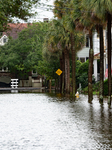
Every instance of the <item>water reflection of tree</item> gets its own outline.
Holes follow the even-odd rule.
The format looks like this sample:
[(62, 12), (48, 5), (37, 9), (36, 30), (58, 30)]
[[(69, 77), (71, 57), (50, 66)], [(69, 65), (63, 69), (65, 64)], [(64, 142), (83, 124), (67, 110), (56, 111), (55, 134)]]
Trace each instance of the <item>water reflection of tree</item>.
[(101, 104), (98, 109), (92, 104), (90, 104), (88, 110), (88, 119), (87, 123), (88, 127), (88, 130), (91, 136), (92, 136), (91, 139), (93, 139), (95, 143), (94, 144), (96, 149), (99, 148), (97, 149), (101, 148), (100, 149), (108, 148), (112, 147), (112, 122), (111, 124), (112, 118), (112, 111), (110, 109), (106, 109), (104, 105), (105, 104)]
[(112, 149), (112, 133), (111, 135), (112, 131), (112, 111), (109, 107), (108, 110), (108, 127), (107, 125), (108, 133), (107, 132), (109, 143)]
[(111, 119), (112, 113), (110, 109), (109, 108), (107, 113), (107, 110), (104, 106), (104, 104), (101, 104), (100, 107), (98, 116), (97, 116), (95, 121), (97, 124), (96, 129), (95, 129), (97, 133), (97, 139), (99, 142), (100, 149), (101, 148), (111, 148), (112, 146), (112, 137), (111, 132), (112, 134), (112, 128), (111, 124), (112, 118)]

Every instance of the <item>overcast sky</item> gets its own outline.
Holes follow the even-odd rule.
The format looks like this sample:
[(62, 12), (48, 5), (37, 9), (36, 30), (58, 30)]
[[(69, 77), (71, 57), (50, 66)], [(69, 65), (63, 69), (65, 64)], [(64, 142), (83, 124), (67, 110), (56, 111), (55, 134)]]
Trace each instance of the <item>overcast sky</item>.
[(50, 10), (47, 11), (46, 8), (47, 10), (47, 5), (53, 5), (54, 0), (41, 0), (40, 2), (46, 5), (44, 6), (38, 7), (34, 9), (38, 14), (39, 15), (37, 15), (33, 18), (29, 19), (30, 22), (37, 21), (35, 22), (39, 21), (43, 21), (43, 18), (47, 18), (52, 19), (53, 17), (53, 12)]
[[(31, 22), (36, 22), (40, 21), (44, 22), (43, 21), (44, 18), (48, 18), (49, 20), (53, 19), (53, 15), (54, 17), (52, 10), (47, 10), (47, 8), (51, 8), (47, 5), (50, 5), (53, 9), (53, 4), (54, 0), (40, 0), (40, 3), (45, 5), (43, 6), (37, 6), (36, 8), (32, 8), (34, 9), (30, 11), (37, 12), (38, 14), (36, 16), (29, 19), (28, 18), (28, 22), (33, 23)], [(20, 19), (18, 19), (14, 17), (13, 20), (16, 24), (17, 20), (22, 23), (25, 23), (25, 21)]]

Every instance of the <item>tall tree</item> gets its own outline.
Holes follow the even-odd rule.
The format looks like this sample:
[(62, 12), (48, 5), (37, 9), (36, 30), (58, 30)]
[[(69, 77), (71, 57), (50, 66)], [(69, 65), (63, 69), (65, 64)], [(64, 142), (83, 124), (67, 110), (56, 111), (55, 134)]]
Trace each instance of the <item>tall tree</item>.
[(65, 78), (65, 84), (64, 82), (65, 86), (64, 85), (65, 89), (65, 92), (68, 93), (70, 92), (69, 87), (70, 89), (70, 71), (69, 56), (69, 47), (70, 39), (69, 37), (70, 33), (66, 31), (62, 23), (62, 20), (58, 19), (60, 20), (53, 20), (51, 24), (53, 24), (50, 27), (48, 34), (47, 33), (46, 43), (48, 51), (51, 51), (52, 53), (52, 54), (57, 51), (58, 53), (62, 52), (61, 53), (60, 57), (62, 58), (64, 63), (64, 67), (62, 67), (63, 70), (61, 71), (63, 72), (62, 74), (63, 78), (62, 76), (63, 82)]
[[(93, 98), (92, 91), (92, 70), (93, 66), (92, 68), (93, 60), (93, 45), (92, 47), (93, 40), (91, 39), (92, 31), (93, 30), (98, 27), (98, 28), (100, 35), (100, 51), (102, 55), (100, 55), (101, 59), (100, 60), (101, 69), (100, 70), (100, 99), (102, 102), (103, 96), (103, 86), (104, 74), (103, 76), (104, 72), (104, 69), (102, 68), (104, 59), (103, 52), (104, 54), (103, 37), (103, 29), (104, 23), (105, 21), (98, 17), (96, 13), (95, 8), (92, 2), (94, 1), (86, 0), (88, 1), (84, 0), (77, 0), (77, 1), (75, 0), (73, 4), (73, 0), (72, 3), (73, 6), (74, 4), (74, 19), (76, 23), (78, 28), (81, 29), (81, 28), (85, 30), (87, 30), (89, 31), (90, 41), (90, 50), (89, 55), (90, 53), (89, 62), (90, 62), (89, 67), (90, 65), (88, 72), (88, 99), (90, 102)], [(94, 2), (96, 2), (95, 0)], [(102, 8), (101, 6), (100, 8)]]
[(103, 27), (101, 24), (99, 27), (100, 41), (100, 89), (99, 98), (100, 102), (103, 102), (103, 98), (104, 92), (103, 94), (104, 88), (104, 47), (103, 34)]
[(108, 102), (110, 106), (111, 104), (111, 14), (108, 13), (107, 18), (108, 21), (107, 26), (107, 32), (108, 36), (107, 34), (108, 42), (107, 46), (108, 48)]
[[(19, 77), (21, 74), (21, 78), (23, 78), (22, 75), (25, 75), (30, 71), (34, 70), (36, 69), (38, 65), (38, 61), (41, 60), (42, 60), (42, 48), (44, 41), (44, 36), (46, 35), (47, 29), (47, 25), (49, 24), (41, 22), (43, 23), (35, 23), (20, 32), (19, 35), (18, 39), (14, 40), (9, 40), (9, 42), (5, 44), (6, 45), (0, 47), (0, 66), (8, 67), (9, 69), (12, 73), (16, 73)], [(3, 59), (4, 57), (4, 61)], [(22, 71), (22, 74), (21, 73)]]
[(31, 14), (31, 9), (33, 6), (33, 4), (38, 4), (36, 3), (40, 0), (16, 0), (11, 1), (13, 0), (0, 0), (0, 32), (1, 32), (7, 29), (8, 25), (8, 23), (12, 22), (15, 16), (17, 20), (18, 19), (21, 19), (26, 20), (34, 14), (32, 12)]
[[(70, 33), (71, 44), (72, 60), (72, 95), (75, 96), (76, 88), (76, 78), (75, 74), (76, 64), (76, 51), (80, 49), (83, 44), (84, 38), (83, 39), (83, 35), (84, 34), (80, 33), (81, 36), (77, 35), (80, 34), (75, 31), (75, 26), (73, 18), (70, 16), (71, 12), (70, 10), (67, 10), (68, 4), (69, 6), (70, 1), (66, 1), (65, 4), (63, 0), (56, 0), (55, 2), (55, 6), (54, 13), (57, 17), (61, 18), (63, 22), (63, 26), (64, 26), (66, 31)], [(82, 40), (82, 43), (79, 41)], [(79, 43), (79, 44), (76, 43), (80, 42)], [(79, 36), (80, 38), (77, 37)]]
[(90, 53), (89, 61), (88, 76), (88, 101), (91, 102), (93, 98), (92, 87), (92, 76), (93, 60), (93, 43), (92, 34), (94, 27), (93, 21), (92, 23), (91, 20), (91, 15), (88, 11), (87, 8), (84, 7), (83, 0), (72, 0), (70, 4), (70, 7), (73, 7), (72, 11), (71, 9), (72, 13), (71, 14), (74, 20), (76, 27), (77, 30), (81, 30), (84, 31), (89, 34), (90, 40), (90, 46), (89, 55)]
[(111, 103), (111, 19), (112, 9), (111, 4), (112, 6), (112, 1), (110, 0), (104, 1), (106, 0), (88, 0), (88, 4), (91, 11), (92, 8), (93, 11), (97, 16), (99, 18), (102, 20), (104, 21), (102, 22), (107, 22), (107, 27), (108, 37), (107, 35), (108, 41), (107, 47), (108, 53), (108, 101), (110, 105)]
[[(64, 75), (63, 80), (65, 76), (65, 91), (66, 93), (70, 93), (70, 68), (69, 53), (69, 49), (68, 48), (70, 43), (68, 41), (68, 44), (67, 42), (63, 51), (64, 57), (63, 56), (64, 60), (64, 62), (65, 68), (64, 66), (65, 69), (63, 71)], [(59, 20), (61, 20), (64, 30), (64, 32), (68, 33), (68, 32), (65, 28), (63, 23), (63, 19), (62, 19), (64, 15), (63, 10), (61, 12), (60, 8), (62, 7), (63, 9), (65, 4), (63, 0), (55, 0), (54, 4), (55, 6), (54, 10), (54, 14), (57, 18), (58, 17)]]
[(92, 85), (92, 81), (93, 67), (93, 57), (94, 53), (93, 48), (93, 33), (92, 35), (93, 31), (91, 31), (93, 30), (89, 31), (90, 44), (89, 57), (89, 63), (88, 76), (88, 101), (91, 102), (93, 98), (93, 92)]

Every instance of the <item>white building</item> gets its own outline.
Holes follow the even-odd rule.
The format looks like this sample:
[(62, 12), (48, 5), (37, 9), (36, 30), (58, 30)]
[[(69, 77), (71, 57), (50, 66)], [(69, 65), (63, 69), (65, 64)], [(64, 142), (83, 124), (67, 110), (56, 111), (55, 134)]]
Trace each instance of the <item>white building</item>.
[(7, 35), (3, 35), (0, 39), (0, 45), (3, 46), (7, 41), (8, 43), (8, 39)]
[[(99, 34), (95, 31), (93, 34), (93, 42), (94, 58), (94, 62), (93, 60), (94, 67), (93, 74), (95, 78), (96, 81), (100, 80), (99, 79), (99, 75), (100, 71), (99, 73), (100, 69), (99, 67), (100, 51), (100, 43)], [(77, 54), (78, 59), (82, 62), (84, 62), (89, 58), (89, 54), (90, 42), (89, 37), (90, 36), (86, 35), (86, 41), (85, 45), (82, 50), (78, 51)], [(105, 29), (103, 35), (104, 33), (104, 76), (106, 80), (105, 74), (106, 70), (107, 63), (108, 65), (107, 60), (107, 33)]]

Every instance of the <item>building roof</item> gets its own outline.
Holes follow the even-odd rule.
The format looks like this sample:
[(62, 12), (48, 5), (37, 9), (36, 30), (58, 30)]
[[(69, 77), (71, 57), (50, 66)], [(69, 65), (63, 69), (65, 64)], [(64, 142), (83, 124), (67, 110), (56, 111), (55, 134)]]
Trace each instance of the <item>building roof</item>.
[[(100, 52), (94, 55), (94, 59), (100, 59)], [(104, 53), (105, 55), (105, 51), (104, 49)]]
[(7, 36), (11, 36), (13, 39), (17, 39), (18, 37), (18, 33), (22, 31), (24, 29), (28, 27), (28, 24), (26, 23), (9, 23), (9, 25), (8, 23), (9, 27), (5, 33), (4, 31), (2, 36), (7, 35)]

